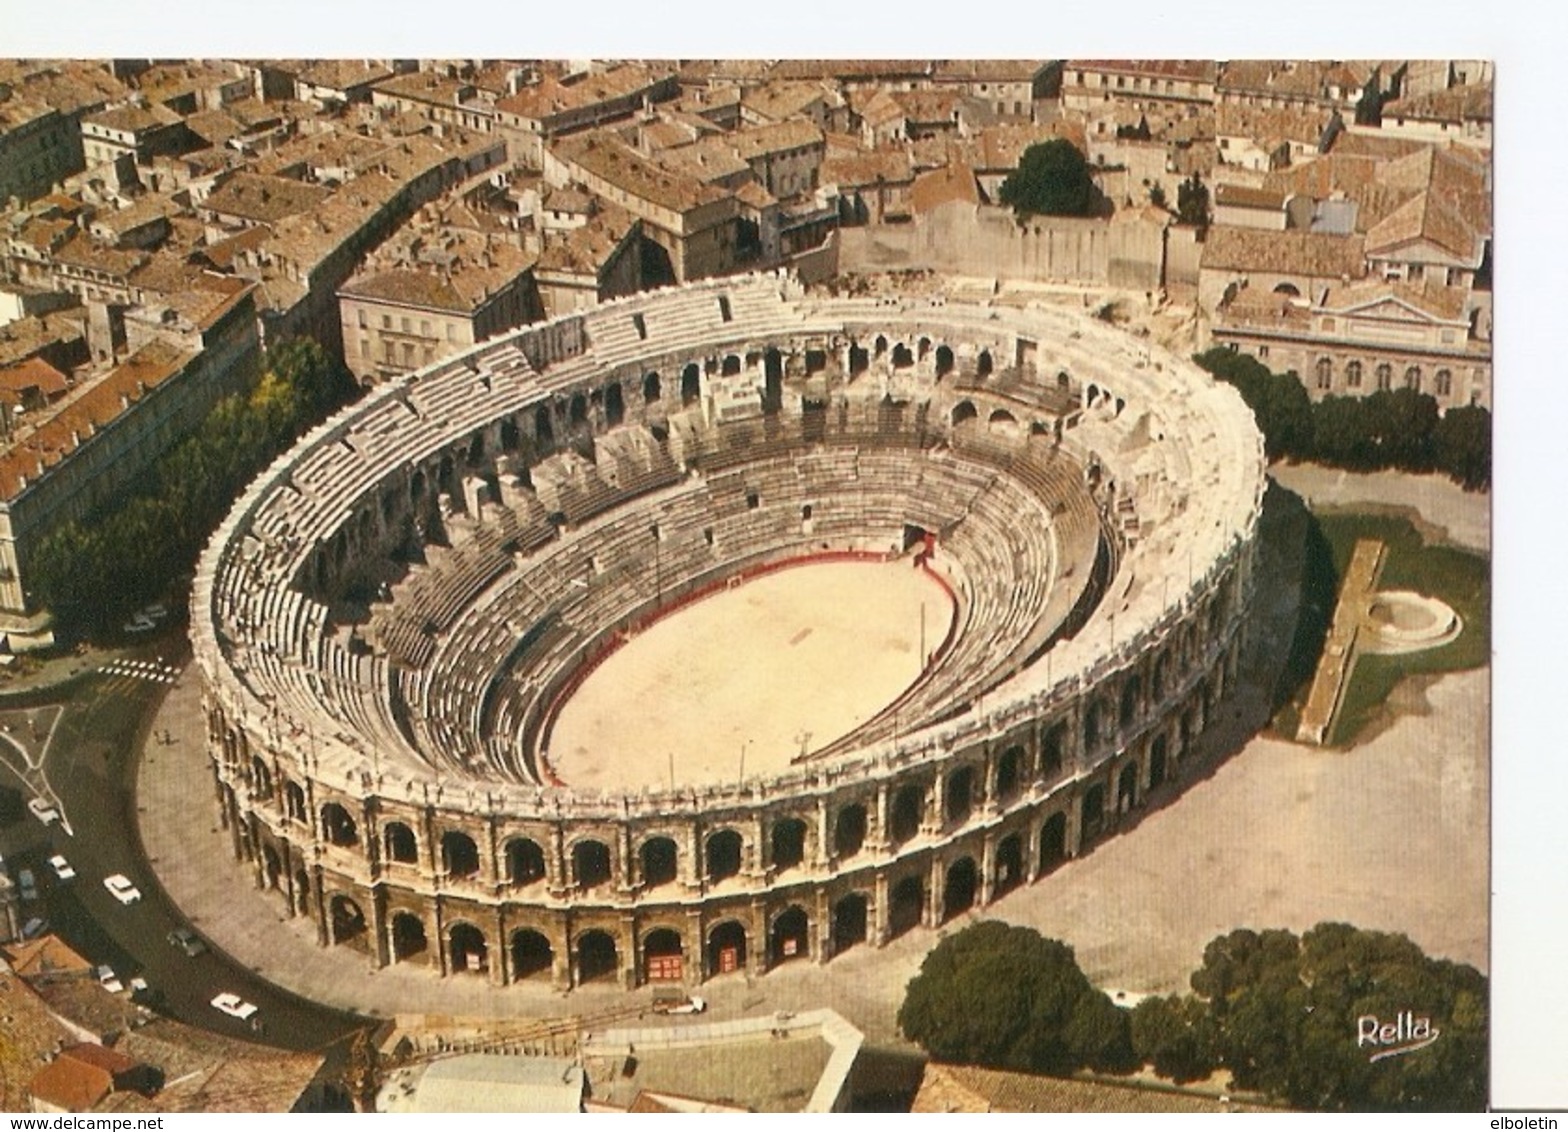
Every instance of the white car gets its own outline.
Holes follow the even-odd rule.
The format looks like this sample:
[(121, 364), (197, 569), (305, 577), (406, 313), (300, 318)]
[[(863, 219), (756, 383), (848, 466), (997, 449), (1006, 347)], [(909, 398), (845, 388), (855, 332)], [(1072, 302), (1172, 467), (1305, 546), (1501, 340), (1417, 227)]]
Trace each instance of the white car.
[(32, 901), (38, 899), (38, 891), (34, 875), (30, 869), (24, 868), (18, 871), (17, 880), (22, 901)]
[(248, 1020), (256, 1014), (259, 1008), (255, 1005), (243, 1000), (236, 994), (225, 992), (214, 997), (211, 1001), (211, 1005), (221, 1012), (239, 1020)]
[(49, 864), (60, 881), (68, 881), (76, 877), (76, 872), (63, 855), (57, 854), (49, 858)]
[(60, 821), (60, 814), (54, 805), (42, 797), (29, 800), (28, 808), (38, 820), (47, 826), (56, 822)]
[(100, 965), (96, 972), (99, 983), (103, 988), (111, 993), (121, 993), (124, 989), (124, 985), (110, 966), (106, 965)]
[(121, 874), (114, 874), (104, 878), (103, 885), (121, 904), (130, 905), (141, 900), (142, 896), (139, 890), (128, 878)]

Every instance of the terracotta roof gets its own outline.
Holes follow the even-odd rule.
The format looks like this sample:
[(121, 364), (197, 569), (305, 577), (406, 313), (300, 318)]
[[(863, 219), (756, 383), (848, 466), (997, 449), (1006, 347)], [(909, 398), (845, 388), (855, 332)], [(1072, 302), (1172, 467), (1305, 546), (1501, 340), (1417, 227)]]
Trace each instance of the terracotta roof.
[(1216, 206), (1225, 206), (1279, 211), (1284, 207), (1285, 195), (1281, 192), (1229, 183), (1222, 183), (1215, 186), (1214, 201)]
[(1367, 232), (1366, 243), (1367, 253), (1373, 255), (1394, 251), (1406, 245), (1422, 240), (1432, 243), (1462, 261), (1478, 267), (1482, 253), (1481, 242), (1475, 231), (1454, 209), (1435, 194), (1426, 191), (1393, 212)]
[(1317, 147), (1333, 116), (1333, 111), (1295, 108), (1264, 108), (1222, 103), (1217, 107), (1215, 129), (1217, 137), (1242, 137), (1261, 142), (1293, 141)]
[(360, 60), (316, 60), (299, 73), (298, 78), (308, 85), (345, 92), (353, 88), (369, 84), (389, 76), (393, 73), (390, 69), (377, 63)]
[(879, 181), (890, 184), (911, 183), (913, 174), (908, 154), (901, 149), (893, 150), (858, 150), (852, 153), (839, 152), (826, 157), (820, 169), (820, 178), (823, 183), (836, 184), (842, 187), (855, 187), (875, 185)]
[[(45, 1060), (64, 1044), (79, 1039), (64, 1027), (34, 990), (16, 975), (0, 970), (0, 1014), (4, 1019), (4, 1041), (0, 1041), (0, 1079), (15, 1089), (27, 1081)], [(20, 1109), (24, 1103), (15, 1091), (6, 1096), (9, 1108)]]
[(251, 221), (270, 224), (287, 217), (308, 212), (320, 205), (330, 194), (327, 189), (286, 178), (239, 172), (208, 195), (200, 208), (219, 214), (236, 216)]
[(1065, 69), (1115, 73), (1148, 77), (1177, 79), (1196, 82), (1214, 82), (1216, 77), (1217, 63), (1211, 60), (1089, 60), (1075, 59), (1065, 63)]
[(79, 233), (60, 246), (54, 253), (55, 263), (98, 271), (124, 279), (149, 259), (146, 253), (129, 249), (124, 250), (107, 247), (83, 234)]
[(824, 146), (824, 133), (810, 122), (798, 118), (772, 124), (741, 129), (731, 134), (712, 139), (713, 143), (727, 143), (742, 158), (748, 160), (770, 153), (814, 146)]
[(620, 207), (607, 203), (588, 223), (568, 233), (564, 239), (552, 243), (541, 252), (535, 272), (554, 272), (597, 276), (624, 242), (628, 234), (637, 223), (636, 217)]
[(833, 78), (838, 80), (912, 78), (922, 78), (929, 75), (935, 67), (930, 60), (866, 59), (841, 59), (825, 60), (792, 59), (781, 61), (773, 67), (771, 73), (780, 78)]
[(1317, 309), (1334, 312), (1342, 312), (1376, 303), (1385, 299), (1394, 298), (1438, 320), (1456, 322), (1465, 320), (1469, 302), (1469, 290), (1458, 286), (1450, 287), (1434, 280), (1417, 286), (1395, 281), (1370, 280), (1330, 288), (1324, 300)]
[(40, 358), (34, 357), (13, 366), (0, 368), (0, 400), (8, 404), (20, 403), (29, 391), (35, 391), (47, 400), (67, 392), (71, 383), (66, 375)]
[(550, 116), (624, 98), (645, 90), (670, 77), (674, 72), (667, 69), (654, 70), (635, 64), (625, 64), (600, 74), (590, 75), (568, 85), (548, 76), (535, 85), (497, 102), (498, 109), (522, 118), (542, 121)]
[(963, 164), (954, 163), (937, 168), (916, 177), (910, 192), (910, 209), (917, 214), (929, 211), (940, 205), (955, 201), (976, 205), (980, 204), (980, 195), (973, 171)]
[(1488, 84), (1463, 85), (1397, 100), (1383, 105), (1382, 114), (1385, 121), (1391, 118), (1402, 118), (1453, 123), (1492, 120), (1492, 87)]
[(82, 119), (83, 125), (92, 124), (115, 130), (137, 132), (177, 125), (182, 120), (179, 116), (160, 104), (144, 107), (132, 104), (100, 111), (86, 116)]
[(116, 1045), (139, 1063), (162, 1068), (166, 1082), (162, 1091), (150, 1098), (128, 1091), (116, 1092), (100, 1105), (101, 1111), (182, 1112), (288, 1112), (298, 1103), (321, 1069), (325, 1059), (321, 1054), (291, 1053), (228, 1038), (163, 1018), (158, 1018), (128, 1033)]
[[(70, 1112), (84, 1112), (90, 1110), (114, 1090), (114, 1072), (92, 1060), (72, 1056), (76, 1050), (84, 1047), (79, 1046), (63, 1052), (34, 1075), (27, 1085), (28, 1092), (36, 1099)], [(125, 1069), (133, 1068), (135, 1063), (129, 1063)]]
[(937, 122), (955, 124), (955, 119), (964, 97), (951, 91), (915, 90), (890, 92), (890, 97), (909, 120), (926, 123)]
[(1360, 236), (1345, 237), (1298, 231), (1273, 232), (1217, 225), (1210, 229), (1203, 247), (1201, 265), (1202, 269), (1222, 269), (1297, 274), (1321, 278), (1361, 277), (1365, 274), (1364, 241)]
[(556, 155), (631, 195), (672, 211), (683, 212), (723, 199), (726, 194), (691, 177), (678, 174), (648, 161), (620, 142), (606, 137), (587, 136), (562, 141), (555, 146)]
[(21, 978), (28, 979), (63, 976), (85, 976), (93, 972), (95, 966), (52, 933), (30, 941), (6, 945), (5, 952), (13, 971)]
[(844, 98), (832, 84), (821, 81), (804, 80), (774, 82), (744, 92), (740, 100), (746, 108), (759, 116), (776, 120), (782, 120), (803, 114), (807, 106), (819, 100), (842, 104)]
[(1030, 82), (1047, 66), (1046, 62), (1034, 60), (982, 59), (943, 60), (935, 63), (932, 72), (933, 79), (954, 81), (1011, 82)]
[(0, 499), (13, 500), (50, 469), (70, 456), (97, 431), (110, 423), (149, 392), (179, 372), (196, 356), (160, 339), (153, 339), (105, 377), (83, 389), (79, 395), (61, 403), (51, 415), (0, 455)]

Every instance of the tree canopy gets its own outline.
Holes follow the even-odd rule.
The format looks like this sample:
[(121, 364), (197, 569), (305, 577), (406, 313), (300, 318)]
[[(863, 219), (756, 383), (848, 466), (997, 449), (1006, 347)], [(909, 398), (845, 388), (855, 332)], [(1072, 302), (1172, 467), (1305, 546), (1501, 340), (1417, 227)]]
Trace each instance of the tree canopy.
[(1085, 216), (1094, 210), (1097, 195), (1086, 158), (1071, 142), (1059, 137), (1029, 146), (1024, 152), (1017, 169), (1004, 180), (999, 191), (1000, 202), (1011, 207), (1020, 219), (1030, 215)]
[(248, 393), (226, 397), (214, 406), (195, 433), (176, 444), (136, 484), (131, 494), (84, 521), (63, 524), (41, 542), (29, 570), (32, 588), (65, 628), (91, 633), (114, 627), (139, 604), (165, 594), (176, 577), (191, 570), (200, 548), (246, 484), (301, 433), (349, 398), (355, 386), (346, 369), (311, 339), (295, 339), (268, 353), (265, 373)]
[(1210, 193), (1195, 170), (1190, 177), (1179, 184), (1178, 189), (1177, 218), (1179, 223), (1204, 228), (1208, 226)]
[(1217, 347), (1195, 357), (1196, 362), (1221, 380), (1235, 386), (1255, 415), (1269, 459), (1311, 460), (1360, 472), (1390, 468), (1417, 473), (1439, 470), (1470, 490), (1485, 490), (1490, 486), (1492, 417), (1484, 407), (1457, 407), (1440, 416), (1436, 398), (1413, 389), (1377, 390), (1365, 396), (1328, 395), (1313, 403), (1296, 373), (1275, 374), (1253, 356)]
[(985, 920), (943, 940), (930, 952), (908, 988), (897, 1018), (902, 1032), (938, 1060), (977, 1064), (1010, 1070), (1066, 1073), (1086, 1066), (1113, 1070), (1128, 1067), (1131, 1052), (1127, 1015), (1091, 985), (1077, 965), (1072, 948), (1029, 929)]

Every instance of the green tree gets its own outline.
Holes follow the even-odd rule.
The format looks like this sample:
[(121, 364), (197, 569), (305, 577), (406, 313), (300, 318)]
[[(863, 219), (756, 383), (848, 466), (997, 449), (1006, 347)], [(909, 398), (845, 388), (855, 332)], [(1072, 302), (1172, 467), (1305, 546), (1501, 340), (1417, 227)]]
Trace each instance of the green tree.
[(999, 191), (1000, 202), (1011, 207), (1020, 219), (1034, 214), (1076, 216), (1089, 215), (1094, 209), (1097, 195), (1085, 156), (1070, 142), (1059, 137), (1029, 146), (1022, 155), (1017, 169), (1004, 180)]
[(1180, 183), (1178, 187), (1177, 218), (1179, 223), (1205, 229), (1209, 222), (1209, 190), (1195, 170), (1188, 179)]
[(1466, 490), (1484, 490), (1490, 487), (1492, 434), (1491, 414), (1484, 406), (1450, 408), (1437, 423), (1432, 436), (1433, 459), (1436, 467), (1464, 486)]
[[(1212, 940), (1190, 982), (1199, 997), (1180, 1005), (1206, 1009), (1220, 1057), (1239, 1088), (1259, 1090), (1296, 1107), (1319, 1110), (1475, 1111), (1485, 1106), (1487, 1057), (1486, 979), (1472, 967), (1427, 957), (1404, 935), (1362, 930), (1343, 923), (1321, 923), (1299, 938), (1285, 931), (1236, 931)], [(1140, 1053), (1180, 1047), (1182, 1023), (1191, 1031), (1194, 1045), (1201, 1040), (1199, 1018), (1170, 1005), (1134, 1015), (1133, 1037)], [(1372, 1018), (1380, 1025), (1395, 1023), (1400, 1017), (1429, 1019), (1440, 1035), (1431, 1045), (1375, 1061), (1361, 1036)]]
[(1112, 1069), (1125, 1065), (1131, 1052), (1126, 1015), (1090, 984), (1078, 966), (1071, 948), (1029, 929), (986, 920), (945, 939), (930, 952), (907, 990), (897, 1018), (902, 1032), (938, 1060), (1024, 1071), (1066, 1073), (1086, 1065)]
[(1130, 1035), (1135, 1056), (1141, 1062), (1152, 1066), (1156, 1073), (1180, 1083), (1206, 1078), (1214, 1071), (1217, 1061), (1217, 1028), (1206, 1006), (1197, 998), (1173, 996), (1146, 998), (1132, 1010), (1130, 1018)]

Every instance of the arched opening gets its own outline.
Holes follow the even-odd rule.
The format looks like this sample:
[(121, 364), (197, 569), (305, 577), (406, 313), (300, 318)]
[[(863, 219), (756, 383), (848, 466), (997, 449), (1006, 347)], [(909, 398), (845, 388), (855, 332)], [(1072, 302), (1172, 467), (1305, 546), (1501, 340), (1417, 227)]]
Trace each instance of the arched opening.
[(1083, 717), (1083, 743), (1085, 751), (1092, 750), (1097, 743), (1101, 732), (1101, 716), (1098, 702), (1091, 702), (1085, 707)]
[(1409, 366), (1405, 372), (1404, 379), (1404, 383), (1406, 388), (1416, 392), (1420, 392), (1422, 387), (1422, 372), (1420, 366)]
[(261, 847), (262, 851), (263, 877), (265, 888), (278, 890), (280, 879), (283, 873), (283, 866), (277, 852), (272, 845), (264, 842)]
[(513, 933), (511, 945), (511, 976), (514, 981), (550, 975), (554, 961), (553, 947), (547, 937), (538, 931), (530, 929), (519, 929)]
[(271, 771), (260, 757), (252, 757), (251, 788), (257, 800), (266, 800), (272, 798), (273, 788)]
[(741, 372), (742, 366), (742, 360), (739, 355), (729, 354), (724, 357), (722, 361), (721, 372), (722, 376), (736, 376)]
[(642, 880), (645, 887), (656, 887), (676, 880), (678, 872), (678, 850), (675, 841), (667, 837), (653, 837), (643, 843), (639, 852)]
[(1169, 657), (1167, 653), (1163, 653), (1157, 658), (1152, 675), (1152, 689), (1153, 699), (1157, 702), (1163, 701), (1166, 693), (1169, 664)]
[(1019, 885), (1023, 878), (1023, 836), (1015, 833), (1003, 838), (997, 847), (995, 859), (994, 893), (999, 896)]
[(935, 371), (937, 377), (941, 377), (953, 371), (954, 357), (952, 349), (944, 344), (937, 347), (935, 358)]
[(810, 376), (823, 371), (827, 368), (827, 352), (821, 349), (809, 348), (804, 351), (804, 367), (806, 375)]
[(1161, 786), (1165, 781), (1167, 774), (1167, 740), (1165, 735), (1161, 734), (1155, 738), (1151, 745), (1150, 754), (1149, 787), (1151, 791)]
[(917, 875), (904, 877), (893, 886), (889, 900), (889, 935), (895, 938), (920, 924), (924, 918), (925, 894), (922, 878)]
[(895, 795), (890, 820), (890, 837), (895, 844), (901, 844), (918, 834), (923, 817), (924, 805), (924, 789), (915, 783), (901, 786)]
[(588, 419), (588, 403), (586, 397), (580, 392), (572, 396), (569, 403), (568, 418), (570, 425), (575, 426), (587, 425)]
[(1059, 773), (1063, 769), (1065, 758), (1065, 746), (1067, 738), (1067, 723), (1058, 721), (1047, 728), (1042, 739), (1041, 756), (1041, 769), (1044, 776), (1049, 777)]
[(971, 401), (965, 400), (955, 405), (951, 412), (950, 417), (951, 426), (956, 428), (961, 423), (978, 418), (978, 411), (976, 407)]
[(417, 841), (411, 828), (402, 822), (390, 822), (384, 828), (384, 838), (385, 852), (387, 859), (393, 862), (406, 864), (417, 863)]
[(1141, 685), (1139, 675), (1133, 674), (1124, 683), (1121, 692), (1119, 714), (1119, 724), (1122, 729), (1129, 728), (1136, 719)]
[(532, 839), (521, 837), (508, 841), (506, 845), (507, 873), (509, 881), (513, 886), (523, 886), (543, 880), (546, 875), (546, 863), (542, 847)]
[(931, 340), (927, 337), (923, 336), (919, 338), (917, 345), (917, 359), (922, 361), (929, 355), (931, 348)]
[(1118, 777), (1117, 796), (1117, 813), (1125, 813), (1135, 806), (1137, 799), (1138, 770), (1136, 762), (1129, 762), (1122, 769)]
[(782, 357), (778, 349), (770, 347), (763, 355), (764, 387), (762, 405), (764, 413), (776, 413), (781, 410), (783, 403), (783, 366)]
[(769, 956), (770, 966), (809, 956), (809, 920), (804, 910), (797, 905), (792, 905), (775, 919), (769, 934)]
[(620, 383), (612, 383), (604, 388), (604, 406), (606, 425), (612, 427), (621, 423), (625, 416), (624, 395)]
[(1449, 369), (1439, 369), (1434, 376), (1435, 388), (1435, 394), (1440, 397), (1448, 397), (1452, 395), (1452, 375)]
[(474, 435), (471, 440), (467, 451), (466, 462), (471, 466), (477, 466), (482, 463), (485, 453), (484, 436), (482, 432)]
[(536, 439), (540, 444), (547, 445), (553, 442), (553, 426), (549, 405), (541, 404), (536, 407), (534, 416), (535, 432)]
[(618, 948), (613, 937), (603, 930), (594, 929), (584, 933), (578, 940), (578, 974), (577, 981), (578, 985), (616, 977), (619, 966)]
[(449, 935), (449, 947), (450, 969), (454, 973), (484, 974), (488, 969), (488, 945), (482, 931), (474, 925), (460, 922), (452, 926)]
[(331, 939), (336, 944), (348, 943), (363, 947), (366, 928), (366, 920), (360, 907), (353, 899), (338, 893), (330, 899), (328, 907), (331, 924)]
[(974, 777), (973, 768), (965, 766), (947, 776), (944, 788), (944, 820), (949, 824), (960, 824), (967, 820), (973, 809)]
[(303, 915), (309, 913), (311, 887), (308, 874), (302, 869), (296, 871), (294, 879), (294, 890), (295, 910), (297, 914)]
[(1380, 391), (1392, 391), (1392, 367), (1388, 362), (1377, 365), (1375, 372), (1376, 387)]
[(428, 945), (424, 922), (417, 916), (407, 911), (401, 911), (394, 914), (391, 923), (391, 958), (394, 963), (407, 960), (425, 952)]
[(1066, 859), (1066, 842), (1067, 822), (1065, 813), (1056, 812), (1044, 824), (1040, 838), (1039, 867), (1042, 874), (1051, 870)]
[(878, 335), (874, 341), (874, 356), (880, 358), (887, 352), (888, 345), (888, 341), (886, 337), (882, 335)]
[(1315, 365), (1316, 388), (1321, 391), (1326, 391), (1332, 388), (1333, 368), (1332, 358), (1325, 356), (1319, 358)]
[(943, 898), (943, 922), (973, 907), (978, 889), (978, 875), (974, 861), (967, 856), (951, 864), (946, 871)]
[(1300, 290), (1293, 284), (1289, 282), (1282, 282), (1273, 287), (1273, 293), (1294, 298), (1300, 298)]
[(447, 831), (441, 837), (441, 853), (443, 868), (449, 878), (454, 879), (468, 878), (478, 874), (480, 867), (480, 860), (477, 846), (472, 837), (460, 831)]
[(707, 973), (710, 977), (735, 972), (744, 968), (747, 953), (745, 928), (737, 921), (731, 920), (715, 926), (709, 934), (707, 953)]
[(851, 377), (856, 376), (866, 371), (869, 366), (869, 356), (867, 350), (857, 345), (851, 345), (848, 356), (849, 372)]
[(709, 836), (705, 845), (704, 858), (706, 879), (712, 884), (737, 875), (741, 871), (743, 846), (740, 834), (733, 830), (722, 830)]
[(997, 799), (1004, 804), (1012, 800), (1019, 792), (1021, 783), (1024, 752), (1022, 747), (1012, 746), (1003, 751), (997, 762), (995, 785)]
[(1096, 783), (1087, 790), (1082, 800), (1081, 809), (1080, 831), (1082, 842), (1086, 843), (1101, 833), (1104, 827), (1105, 791), (1103, 784)]
[(699, 367), (694, 363), (690, 363), (683, 369), (681, 381), (681, 399), (683, 408), (696, 404), (701, 396), (700, 376)]
[(840, 859), (851, 857), (860, 851), (865, 841), (867, 830), (867, 812), (865, 807), (859, 804), (850, 804), (842, 808), (837, 815), (834, 832), (834, 853)]
[(786, 818), (775, 823), (772, 830), (771, 845), (772, 864), (776, 870), (783, 871), (797, 867), (804, 861), (807, 830), (806, 822), (793, 818)]
[(662, 395), (661, 382), (658, 372), (649, 371), (644, 377), (642, 383), (642, 392), (645, 405), (660, 401)]
[(576, 844), (572, 851), (573, 871), (576, 884), (580, 889), (591, 889), (611, 880), (611, 859), (608, 847), (596, 840), (585, 840)]
[(341, 804), (334, 802), (328, 802), (321, 809), (321, 826), (323, 834), (329, 842), (335, 845), (346, 847), (354, 846), (357, 841), (357, 828), (353, 819)]
[(646, 981), (680, 981), (684, 974), (684, 963), (681, 936), (670, 928), (659, 928), (648, 933), (643, 943), (644, 977)]
[(512, 418), (508, 417), (501, 422), (500, 429), (500, 442), (502, 450), (508, 452), (516, 451), (520, 444), (520, 431), (516, 423)]
[(992, 355), (989, 349), (983, 349), (978, 356), (976, 375), (982, 378), (989, 376), (993, 371), (993, 360)]
[(423, 470), (416, 469), (410, 479), (410, 486), (409, 490), (410, 502), (416, 502), (423, 496), (426, 486), (426, 478)]
[(832, 912), (832, 947), (834, 956), (856, 945), (867, 939), (868, 901), (865, 895), (860, 893), (851, 893), (836, 902)]
[(1347, 363), (1345, 372), (1347, 388), (1360, 389), (1362, 385), (1362, 378), (1363, 370), (1362, 363), (1358, 360), (1353, 360)]
[(1003, 409), (996, 409), (989, 415), (987, 424), (991, 431), (1011, 435), (1018, 431), (1018, 423), (1016, 418), (1010, 411)]
[(893, 369), (903, 369), (913, 366), (915, 360), (911, 352), (905, 344), (899, 343), (893, 347), (891, 361)]
[(298, 783), (290, 781), (285, 784), (284, 795), (286, 815), (289, 819), (300, 822), (306, 822), (306, 802), (304, 790)]

